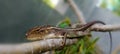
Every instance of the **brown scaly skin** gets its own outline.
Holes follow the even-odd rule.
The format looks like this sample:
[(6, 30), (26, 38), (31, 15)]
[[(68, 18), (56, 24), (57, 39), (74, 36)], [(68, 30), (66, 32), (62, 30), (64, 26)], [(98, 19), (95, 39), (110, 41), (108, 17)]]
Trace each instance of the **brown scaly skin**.
[[(66, 39), (67, 36), (71, 34), (71, 31), (73, 35), (75, 32), (81, 31), (85, 31), (86, 30), (93, 25), (97, 23), (99, 23), (105, 25), (105, 23), (101, 21), (92, 21), (94, 22), (90, 22), (78, 28), (69, 28), (65, 29), (52, 26), (48, 25), (44, 26), (37, 26), (29, 30), (26, 34), (26, 38), (29, 40), (36, 40), (45, 39), (52, 38), (61, 37), (59, 38), (63, 37), (62, 38), (64, 37), (64, 41), (63, 45), (65, 45)], [(111, 42), (111, 48), (112, 48), (112, 39), (111, 34), (109, 31)], [(110, 50), (111, 50), (111, 49), (110, 49)]]
[[(26, 38), (29, 40), (36, 40), (45, 39), (46, 35), (51, 34), (55, 34), (57, 36), (64, 36), (65, 33), (69, 33), (68, 34), (71, 32), (84, 31), (86, 30), (93, 25), (97, 23), (105, 24), (103, 22), (99, 21), (92, 21), (94, 22), (90, 22), (86, 24), (79, 28), (70, 28), (66, 29), (68, 28), (65, 29), (52, 26), (48, 25), (44, 26), (37, 26), (29, 30), (26, 34)], [(48, 36), (48, 38), (49, 38), (49, 37)]]
[(37, 26), (29, 30), (26, 34), (26, 38), (29, 40), (37, 40), (44, 39), (45, 35), (47, 35), (53, 32), (54, 31), (56, 31), (52, 29), (52, 26), (48, 25), (46, 26)]

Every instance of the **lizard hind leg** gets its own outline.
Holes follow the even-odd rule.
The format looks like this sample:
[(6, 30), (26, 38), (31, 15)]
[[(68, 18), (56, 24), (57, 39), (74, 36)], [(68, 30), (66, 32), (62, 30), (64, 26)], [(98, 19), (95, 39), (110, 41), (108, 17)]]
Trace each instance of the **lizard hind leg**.
[(62, 49), (66, 44), (67, 32), (63, 32), (62, 35), (65, 37), (62, 37), (63, 41), (62, 42)]

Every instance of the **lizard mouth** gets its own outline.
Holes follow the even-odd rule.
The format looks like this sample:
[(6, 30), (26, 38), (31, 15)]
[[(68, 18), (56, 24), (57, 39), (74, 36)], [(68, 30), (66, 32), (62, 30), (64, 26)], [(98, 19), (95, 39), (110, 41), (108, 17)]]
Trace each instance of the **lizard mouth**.
[(30, 41), (35, 40), (40, 40), (40, 38), (39, 37), (35, 37), (33, 38), (27, 38), (27, 40), (32, 40)]
[(42, 38), (38, 35), (34, 35), (36, 34), (30, 35), (26, 34), (26, 39), (29, 40), (40, 40)]

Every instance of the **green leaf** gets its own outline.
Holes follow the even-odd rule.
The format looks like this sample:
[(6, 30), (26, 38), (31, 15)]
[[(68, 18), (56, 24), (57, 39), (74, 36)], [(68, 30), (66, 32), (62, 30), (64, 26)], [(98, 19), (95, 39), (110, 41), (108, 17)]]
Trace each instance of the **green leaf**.
[(100, 39), (99, 38), (95, 38), (95, 39), (90, 41), (90, 44), (88, 48), (88, 51), (94, 50), (96, 42)]
[(59, 22), (58, 23), (56, 26), (62, 28), (69, 27), (71, 25), (71, 21), (70, 21), (69, 17), (66, 17), (65, 19)]

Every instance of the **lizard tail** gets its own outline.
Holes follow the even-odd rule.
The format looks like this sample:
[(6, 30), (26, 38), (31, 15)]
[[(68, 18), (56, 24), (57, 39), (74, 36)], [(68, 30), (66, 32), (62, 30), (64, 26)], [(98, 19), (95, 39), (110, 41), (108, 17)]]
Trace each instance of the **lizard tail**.
[(83, 27), (78, 30), (80, 31), (85, 31), (86, 30), (93, 25), (99, 23), (105, 25), (105, 23), (101, 21), (92, 21), (94, 22), (90, 22), (86, 24), (83, 26), (81, 26)]
[(111, 54), (112, 50), (112, 35), (110, 31), (109, 30), (110, 40), (110, 50), (109, 54)]
[[(88, 29), (88, 28), (97, 23), (99, 23), (105, 25), (105, 23), (101, 21), (92, 21), (94, 22), (90, 22), (86, 24), (83, 26), (81, 26), (83, 27), (78, 30), (80, 31), (84, 31)], [(110, 50), (109, 54), (111, 54), (112, 50), (112, 35), (110, 31), (109, 30), (110, 42)]]

